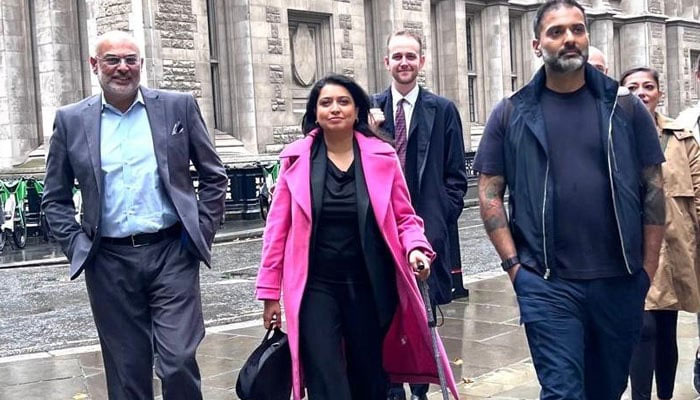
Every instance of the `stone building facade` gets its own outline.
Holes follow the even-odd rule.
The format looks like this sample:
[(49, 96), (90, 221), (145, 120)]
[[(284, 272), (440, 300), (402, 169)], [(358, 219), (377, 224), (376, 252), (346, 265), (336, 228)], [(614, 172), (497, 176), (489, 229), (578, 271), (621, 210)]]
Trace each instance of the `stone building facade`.
[[(457, 102), (462, 116), (467, 150), (475, 148), (480, 130), (495, 102), (525, 84), (542, 63), (531, 51), (532, 22), (540, 0), (3, 0), (0, 4), (0, 108), (0, 169), (22, 162), (30, 151), (50, 139), (55, 109), (99, 91), (87, 61), (99, 33), (119, 28), (133, 32), (144, 52), (143, 83), (150, 87), (192, 92), (197, 98), (208, 126), (239, 139), (250, 153), (274, 153), (300, 135), (300, 121), (311, 84), (326, 73), (337, 72), (354, 77), (371, 93), (388, 87), (390, 79), (383, 65), (386, 36), (395, 29), (408, 29), (422, 35), (428, 62), (419, 79), (424, 86)], [(660, 71), (666, 98), (661, 109), (671, 116), (698, 100), (698, 85), (693, 76), (693, 60), (700, 55), (700, 0), (580, 0), (588, 12), (591, 43), (606, 52), (613, 77), (632, 66), (649, 65)]]

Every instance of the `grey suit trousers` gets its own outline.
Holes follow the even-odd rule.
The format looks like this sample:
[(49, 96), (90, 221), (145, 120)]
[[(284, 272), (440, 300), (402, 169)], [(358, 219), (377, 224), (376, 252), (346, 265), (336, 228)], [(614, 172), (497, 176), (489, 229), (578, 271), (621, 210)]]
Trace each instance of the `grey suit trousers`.
[(86, 285), (102, 349), (109, 400), (132, 400), (153, 399), (153, 364), (157, 375), (162, 381), (163, 400), (202, 400), (200, 372), (195, 357), (196, 350), (204, 335), (204, 331), (199, 282), (199, 261), (185, 246), (182, 239), (178, 237), (147, 246), (137, 247), (101, 244), (93, 261), (85, 270)]

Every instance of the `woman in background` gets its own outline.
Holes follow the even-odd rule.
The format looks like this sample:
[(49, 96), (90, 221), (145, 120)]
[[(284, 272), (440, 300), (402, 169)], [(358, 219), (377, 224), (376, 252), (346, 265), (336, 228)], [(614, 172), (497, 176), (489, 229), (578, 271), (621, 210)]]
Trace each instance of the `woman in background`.
[(655, 111), (663, 95), (659, 88), (659, 75), (656, 70), (644, 67), (627, 70), (621, 77), (621, 84), (639, 97), (655, 120), (666, 162), (662, 166), (666, 204), (666, 229), (660, 255), (659, 266), (646, 298), (641, 338), (633, 354), (630, 369), (632, 400), (643, 400), (651, 398), (652, 379), (655, 373), (658, 400), (672, 399), (678, 358), (676, 327), (679, 310), (697, 313), (700, 309), (700, 269), (698, 265), (698, 216), (700, 209), (700, 147), (690, 132), (677, 125), (674, 121)]

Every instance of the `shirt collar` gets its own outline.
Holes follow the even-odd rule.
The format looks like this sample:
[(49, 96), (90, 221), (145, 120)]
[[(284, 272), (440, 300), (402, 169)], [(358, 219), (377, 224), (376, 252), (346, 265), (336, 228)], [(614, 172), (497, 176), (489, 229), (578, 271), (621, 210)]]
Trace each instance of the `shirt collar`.
[(101, 97), (102, 111), (106, 108), (121, 115), (129, 112), (133, 108), (135, 104), (139, 103), (145, 106), (145, 105), (140, 87), (137, 91), (137, 95), (134, 101), (127, 110), (123, 113), (111, 104), (107, 103), (103, 92), (101, 93)]
[(419, 91), (419, 86), (416, 84), (412, 90), (404, 96), (397, 91), (392, 83), (391, 88), (392, 97), (394, 108), (396, 108), (398, 103), (401, 99), (405, 99), (410, 106), (415, 106), (418, 97)]

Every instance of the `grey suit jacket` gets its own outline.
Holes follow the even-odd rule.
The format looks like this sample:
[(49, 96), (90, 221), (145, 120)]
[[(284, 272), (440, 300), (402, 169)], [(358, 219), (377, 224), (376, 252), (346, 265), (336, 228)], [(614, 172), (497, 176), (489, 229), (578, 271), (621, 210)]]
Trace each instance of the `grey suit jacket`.
[[(149, 89), (142, 86), (141, 89), (152, 133), (159, 175), (188, 236), (190, 250), (209, 266), (211, 259), (211, 243), (223, 216), (227, 179), (225, 170), (209, 136), (196, 101), (188, 94)], [(42, 206), (50, 228), (70, 262), (70, 278), (75, 279), (90, 262), (100, 242), (101, 234), (100, 224), (103, 177), (101, 170), (100, 148), (101, 96), (95, 95), (81, 101), (61, 108), (57, 111), (47, 159), (45, 185)], [(77, 178), (83, 200), (83, 217), (80, 224), (75, 221), (75, 210), (72, 200), (72, 188)], [(199, 174), (198, 200), (190, 176), (190, 160)]]

